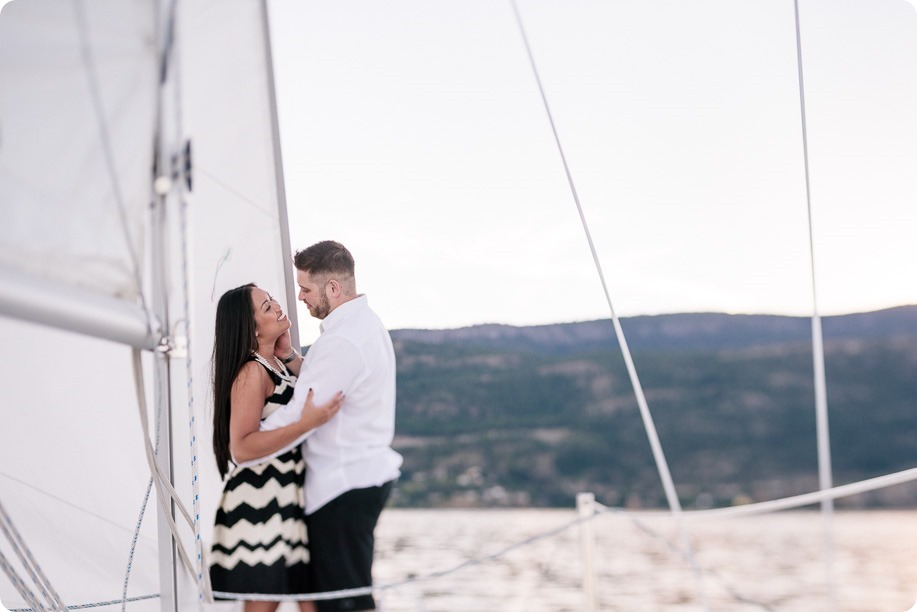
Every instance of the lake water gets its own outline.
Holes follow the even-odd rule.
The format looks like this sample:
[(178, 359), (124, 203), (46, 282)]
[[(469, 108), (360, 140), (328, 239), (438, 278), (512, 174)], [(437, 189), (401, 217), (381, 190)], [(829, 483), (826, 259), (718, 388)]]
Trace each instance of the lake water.
[[(692, 519), (687, 523), (696, 560), (706, 570), (700, 582), (708, 608), (700, 600), (697, 575), (669, 544), (680, 541), (672, 520), (666, 513), (602, 514), (594, 519), (597, 549), (596, 567), (599, 608), (605, 610), (645, 611), (692, 610), (907, 611), (917, 599), (917, 511), (837, 511), (833, 519), (834, 604), (829, 596), (823, 523), (819, 512), (787, 512), (755, 517), (723, 519)], [(512, 550), (499, 558), (470, 565), (448, 575), (384, 590), (378, 598), (385, 612), (527, 611), (583, 611), (584, 606), (579, 526)], [(376, 583), (390, 583), (412, 576), (423, 578), (473, 559), (492, 555), (513, 544), (570, 523), (576, 519), (575, 510), (425, 510), (391, 509), (384, 511), (377, 530)]]
[[(834, 600), (829, 596), (823, 523), (818, 511), (779, 513), (745, 518), (689, 519), (687, 524), (696, 560), (705, 569), (700, 581), (674, 545), (680, 541), (670, 514), (659, 512), (599, 514), (589, 523), (595, 530), (597, 591), (600, 611), (733, 611), (762, 610), (820, 612), (906, 612), (917, 599), (917, 511), (837, 511), (833, 520)], [(391, 584), (412, 577), (420, 580), (381, 590), (376, 597), (383, 612), (555, 612), (584, 610), (580, 533), (574, 509), (439, 510), (391, 509), (384, 511), (377, 529), (377, 558), (374, 569), (377, 586)], [(156, 571), (135, 571), (136, 594), (156, 593)], [(73, 595), (75, 603), (118, 597), (118, 592), (109, 586)], [(160, 610), (158, 600), (128, 606), (128, 610)], [(217, 612), (239, 612), (240, 604), (220, 604), (206, 607)], [(120, 585), (123, 557), (119, 554), (115, 564), (115, 588)], [(506, 548), (534, 539), (501, 555)], [(285, 604), (281, 610), (291, 612), (298, 608)], [(60, 559), (65, 565), (72, 555), (62, 554)]]

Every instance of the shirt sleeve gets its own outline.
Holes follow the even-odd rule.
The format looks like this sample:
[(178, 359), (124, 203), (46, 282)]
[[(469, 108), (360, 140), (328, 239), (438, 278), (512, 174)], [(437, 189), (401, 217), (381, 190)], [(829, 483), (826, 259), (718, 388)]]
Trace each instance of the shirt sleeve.
[[(293, 396), (288, 404), (276, 410), (261, 423), (260, 430), (265, 431), (277, 429), (297, 421), (305, 404), (309, 389), (314, 389), (313, 403), (320, 405), (330, 400), (336, 392), (343, 391), (345, 395), (354, 387), (363, 371), (362, 355), (352, 342), (344, 338), (333, 336), (326, 339), (320, 338), (308, 351), (295, 386)], [(303, 439), (312, 432), (307, 432)]]
[[(342, 391), (346, 394), (355, 387), (364, 371), (362, 354), (352, 342), (344, 338), (333, 336), (319, 338), (308, 351), (300, 370), (291, 400), (284, 406), (276, 410), (261, 422), (259, 431), (269, 431), (290, 425), (299, 419), (310, 388), (315, 390), (313, 401), (317, 406), (330, 400), (337, 391)], [(307, 432), (286, 446), (258, 459), (238, 463), (239, 467), (253, 466), (280, 455), (297, 446), (309, 437), (315, 429)]]

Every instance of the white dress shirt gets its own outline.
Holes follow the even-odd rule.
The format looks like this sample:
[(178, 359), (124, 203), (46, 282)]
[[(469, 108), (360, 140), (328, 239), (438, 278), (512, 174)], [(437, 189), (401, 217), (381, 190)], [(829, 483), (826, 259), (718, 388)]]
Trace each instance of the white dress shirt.
[[(345, 400), (340, 410), (330, 421), (300, 437), (306, 466), (305, 489), (305, 510), (308, 515), (347, 491), (380, 485), (399, 477), (402, 457), (391, 448), (395, 423), (396, 372), (394, 352), (390, 336), (377, 315), (370, 309), (366, 295), (361, 295), (340, 305), (325, 317), (320, 326), (321, 334), (308, 351), (301, 366), (292, 400), (262, 421), (260, 430), (273, 430), (297, 421), (309, 390), (314, 389), (314, 403), (318, 405), (328, 401), (338, 391), (344, 391)], [(247, 464), (262, 462), (263, 458)], [(284, 452), (295, 444), (277, 452)]]

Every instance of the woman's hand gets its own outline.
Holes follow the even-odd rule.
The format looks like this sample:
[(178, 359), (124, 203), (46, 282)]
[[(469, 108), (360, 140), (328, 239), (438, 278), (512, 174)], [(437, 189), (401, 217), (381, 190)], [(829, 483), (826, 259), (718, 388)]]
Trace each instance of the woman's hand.
[(283, 362), (287, 369), (295, 375), (299, 375), (302, 362), (302, 356), (299, 350), (292, 348), (291, 335), (288, 329), (278, 337), (274, 346), (274, 356), (278, 359)]
[(313, 400), (314, 390), (310, 389), (307, 396), (300, 419), (300, 424), (306, 427), (304, 431), (308, 431), (325, 423), (331, 419), (339, 410), (343, 403), (345, 398), (343, 392), (338, 392), (327, 402), (318, 406), (315, 405)]
[(274, 355), (281, 360), (287, 358), (294, 349), (292, 347), (291, 335), (289, 330), (287, 330), (278, 337), (274, 346)]

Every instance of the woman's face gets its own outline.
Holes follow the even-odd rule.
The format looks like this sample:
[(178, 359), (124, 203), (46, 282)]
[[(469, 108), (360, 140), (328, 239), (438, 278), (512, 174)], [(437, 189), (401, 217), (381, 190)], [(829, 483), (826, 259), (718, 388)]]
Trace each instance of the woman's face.
[(262, 289), (256, 287), (251, 290), (251, 295), (255, 326), (259, 339), (269, 341), (273, 341), (291, 327), (291, 323), (278, 302)]

